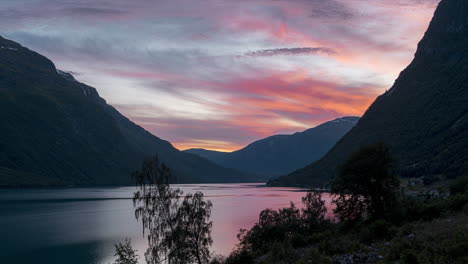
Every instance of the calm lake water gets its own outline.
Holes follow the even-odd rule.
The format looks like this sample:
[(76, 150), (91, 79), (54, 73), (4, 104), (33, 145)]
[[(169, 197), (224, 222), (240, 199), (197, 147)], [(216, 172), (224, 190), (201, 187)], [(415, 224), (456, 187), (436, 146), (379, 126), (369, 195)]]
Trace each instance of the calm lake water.
[[(18, 264), (41, 263), (53, 264), (96, 263), (102, 264), (113, 263), (114, 244), (130, 237), (143, 263), (146, 241), (143, 237), (141, 223), (135, 220), (131, 198), (136, 189), (132, 187), (113, 187), (111, 188), (91, 188), (0, 190), (0, 258), (3, 263), (14, 263)], [(299, 206), (306, 190), (295, 188), (280, 188), (260, 187), (254, 184), (196, 184), (192, 185), (174, 185), (187, 193), (201, 191), (213, 203), (212, 216), (213, 225), (212, 236), (214, 241), (212, 249), (216, 254), (229, 255), (237, 242), (236, 236), (240, 228), (250, 228), (258, 219), (258, 214), (265, 208), (280, 208), (289, 206), (291, 200)], [(329, 195), (324, 195), (324, 199), (329, 203)]]

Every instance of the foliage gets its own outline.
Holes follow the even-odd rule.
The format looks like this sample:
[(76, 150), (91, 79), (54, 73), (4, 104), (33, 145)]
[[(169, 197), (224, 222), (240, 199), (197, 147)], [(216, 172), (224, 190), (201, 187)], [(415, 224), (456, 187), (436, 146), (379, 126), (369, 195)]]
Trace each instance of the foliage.
[[(465, 263), (466, 259), (468, 230), (466, 224), (466, 216), (462, 212), (463, 208), (468, 206), (468, 192), (447, 197), (434, 195), (420, 195), (413, 197), (404, 196), (400, 201), (398, 210), (391, 210), (387, 216), (390, 220), (398, 217), (399, 221), (390, 221), (384, 218), (372, 219), (364, 219), (358, 222), (343, 222), (317, 221), (317, 225), (312, 228), (308, 228), (308, 221), (304, 214), (307, 210), (306, 204), (297, 217), (297, 208), (293, 205), (281, 210), (266, 209), (260, 214), (258, 223), (250, 230), (244, 230), (240, 235), (241, 242), (238, 249), (229, 256), (225, 263), (235, 264), (242, 263), (250, 263), (254, 260), (258, 263), (289, 263), (293, 264), (314, 263), (341, 263), (347, 259), (353, 258), (360, 259), (372, 259), (383, 258), (381, 263)], [(308, 193), (303, 200), (318, 200), (312, 208), (320, 208), (321, 203), (318, 194)], [(324, 215), (319, 215), (318, 220)], [(282, 217), (289, 220), (281, 220)]]
[(187, 194), (184, 199), (178, 213), (179, 221), (178, 228), (182, 230), (178, 231), (185, 234), (185, 241), (186, 246), (189, 250), (190, 255), (195, 256), (198, 263), (207, 263), (210, 257), (210, 253), (209, 248), (213, 242), (213, 241), (210, 235), (212, 226), (212, 222), (209, 221), (211, 214), (212, 203), (209, 201), (204, 201), (203, 193), (199, 192), (192, 194)]
[(213, 256), (210, 262), (210, 264), (221, 264), (225, 263), (226, 259), (224, 256), (220, 255), (216, 255), (214, 256)]
[(450, 194), (454, 195), (455, 194), (462, 193), (468, 190), (468, 175), (462, 177), (461, 178), (456, 180), (455, 182), (450, 185)]
[(396, 206), (397, 202), (400, 183), (399, 178), (391, 174), (390, 171), (394, 165), (394, 161), (390, 153), (390, 148), (383, 143), (378, 143), (366, 146), (356, 152), (341, 166), (337, 177), (332, 184), (332, 191), (334, 195), (333, 203), (336, 204), (335, 214), (342, 220), (351, 221), (358, 221), (367, 215), (371, 218), (376, 219), (385, 217), (386, 213)]
[(251, 252), (245, 249), (239, 249), (235, 251), (225, 260), (224, 264), (254, 264), (254, 258)]
[(242, 230), (238, 237), (240, 240), (240, 246), (245, 249), (247, 249), (252, 252), (262, 252), (269, 248), (273, 244), (278, 241), (282, 241), (289, 238), (290, 231), (299, 229), (300, 223), (300, 211), (295, 207), (294, 203), (291, 203), (290, 207), (278, 210), (266, 209), (260, 213), (258, 222), (250, 231)]
[(261, 253), (266, 251), (272, 247), (279, 247), (286, 250), (278, 250), (272, 255), (286, 254), (291, 246), (299, 246), (307, 243), (306, 239), (300, 233), (313, 230), (326, 223), (325, 214), (326, 212), (325, 203), (321, 198), (321, 194), (310, 192), (303, 198), (304, 209), (299, 210), (292, 201), (289, 207), (277, 210), (265, 209), (260, 213), (258, 222), (248, 231), (242, 229), (238, 236), (240, 243), (239, 245), (240, 249), (255, 253)]
[(321, 197), (321, 193), (317, 192), (307, 192), (306, 196), (301, 199), (304, 205), (304, 209), (302, 211), (302, 217), (306, 225), (310, 227), (314, 227), (324, 221), (324, 219), (327, 209), (325, 205), (325, 201)]
[(118, 257), (114, 264), (138, 264), (138, 255), (136, 254), (136, 250), (133, 249), (131, 245), (131, 240), (129, 239), (125, 239), (124, 243), (119, 243), (115, 245), (114, 244), (116, 252), (114, 255)]
[(395, 238), (390, 242), (390, 246), (386, 251), (386, 260), (389, 262), (399, 261), (401, 263), (413, 264), (414, 263), (429, 263), (438, 264), (467, 263), (468, 259), (468, 229), (460, 223), (461, 227), (457, 225), (455, 226), (450, 225), (447, 227), (445, 222), (441, 227), (440, 222), (428, 223), (428, 227), (418, 226), (419, 233), (408, 235), (402, 235)]
[(295, 262), (294, 264), (312, 264), (316, 263), (325, 264), (329, 264), (331, 263), (331, 259), (325, 255), (320, 252), (317, 248), (311, 248), (305, 253), (304, 257)]
[(143, 227), (143, 233), (148, 232), (148, 248), (145, 254), (146, 262), (150, 264), (163, 263), (208, 263), (210, 256), (209, 248), (212, 243), (211, 234), (212, 222), (209, 222), (212, 205), (210, 201), (204, 201), (203, 193), (187, 194), (182, 200), (182, 190), (170, 188), (171, 174), (169, 168), (159, 162), (159, 158), (155, 157), (144, 161), (141, 171), (134, 172), (133, 176), (140, 188), (134, 195), (133, 201), (136, 208), (135, 213), (137, 220), (141, 219)]

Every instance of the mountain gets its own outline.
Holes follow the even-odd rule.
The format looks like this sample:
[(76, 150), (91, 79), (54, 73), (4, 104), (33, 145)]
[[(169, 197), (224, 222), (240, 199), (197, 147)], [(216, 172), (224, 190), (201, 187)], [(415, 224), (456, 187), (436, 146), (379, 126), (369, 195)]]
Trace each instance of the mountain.
[(293, 171), (321, 158), (333, 145), (357, 123), (360, 117), (343, 117), (325, 123), (302, 132), (289, 135), (275, 135), (255, 142), (240, 150), (229, 153), (225, 152), (219, 152), (201, 149), (189, 149), (184, 152), (196, 154), (227, 168), (233, 168), (255, 174), (269, 176), (279, 176)]
[(226, 169), (198, 156), (178, 151), (169, 143), (151, 134), (122, 115), (97, 94), (96, 89), (76, 81), (72, 75), (58, 70), (49, 59), (14, 42), (0, 37), (0, 118), (2, 125), (0, 132), (0, 186), (37, 185), (83, 185), (106, 184), (131, 184), (130, 173), (139, 167), (145, 157), (157, 154), (169, 166), (179, 183), (216, 182), (248, 182), (255, 181), (249, 175), (230, 169)]
[(273, 185), (323, 184), (335, 175), (336, 167), (344, 162), (350, 154), (363, 145), (380, 141), (387, 143), (392, 147), (394, 155), (398, 162), (397, 174), (413, 177), (435, 175), (453, 177), (468, 172), (468, 0), (442, 0), (438, 7), (427, 31), (419, 44), (413, 61), (400, 75), (391, 89), (377, 98), (353, 129), (345, 136), (320, 160), (304, 168), (269, 183)]

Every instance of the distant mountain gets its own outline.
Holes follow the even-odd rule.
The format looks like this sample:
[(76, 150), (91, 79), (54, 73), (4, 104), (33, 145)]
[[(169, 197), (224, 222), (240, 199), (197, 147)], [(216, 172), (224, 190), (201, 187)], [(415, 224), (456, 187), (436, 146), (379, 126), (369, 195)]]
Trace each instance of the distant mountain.
[(50, 60), (14, 42), (0, 37), (0, 119), (2, 123), (0, 131), (0, 186), (29, 185), (81, 185), (104, 184), (131, 184), (130, 173), (139, 167), (145, 157), (157, 154), (173, 171), (180, 183), (214, 182), (249, 182), (259, 180), (239, 171), (224, 168), (198, 156), (178, 151), (168, 142), (160, 139), (129, 120), (102, 99), (94, 88), (78, 82), (70, 74), (57, 70)]
[(424, 37), (419, 44), (414, 60), (400, 75), (391, 89), (376, 99), (355, 127), (345, 136), (319, 161), (271, 182), (274, 185), (322, 184), (334, 177), (337, 166), (345, 161), (349, 155), (363, 145), (379, 141), (385, 142), (393, 148), (393, 152), (399, 163), (397, 172), (403, 176), (443, 175), (451, 178), (468, 172), (468, 0), (442, 0)]
[(189, 149), (184, 152), (196, 154), (227, 168), (232, 168), (260, 175), (273, 176), (279, 176), (293, 171), (321, 158), (333, 145), (357, 123), (360, 117), (343, 117), (325, 123), (302, 132), (289, 135), (276, 135), (255, 142), (240, 150), (229, 153), (225, 152), (219, 152), (201, 149)]

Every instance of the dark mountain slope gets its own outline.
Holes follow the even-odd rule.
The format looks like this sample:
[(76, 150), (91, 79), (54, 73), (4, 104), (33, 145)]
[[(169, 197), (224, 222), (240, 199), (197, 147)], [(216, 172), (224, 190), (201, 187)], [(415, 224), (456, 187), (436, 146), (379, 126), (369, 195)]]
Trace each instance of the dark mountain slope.
[(255, 142), (240, 150), (230, 153), (196, 149), (187, 150), (186, 152), (197, 154), (222, 166), (267, 176), (278, 176), (293, 171), (321, 158), (333, 145), (357, 123), (360, 117), (343, 117), (320, 125), (302, 132), (289, 135), (276, 135)]
[(198, 156), (178, 151), (169, 142), (159, 139), (123, 116), (100, 97), (95, 89), (78, 82), (69, 74), (57, 70), (50, 60), (12, 41), (0, 38), (0, 118), (2, 122), (0, 133), (0, 185), (6, 186), (17, 185), (78, 185), (101, 184), (130, 184), (129, 173), (137, 168), (146, 156), (158, 154), (172, 169), (179, 182), (229, 182), (252, 181), (246, 174), (223, 168)]
[(334, 176), (336, 167), (362, 145), (379, 141), (390, 144), (399, 163), (398, 172), (403, 176), (441, 175), (454, 176), (468, 172), (468, 0), (443, 0), (439, 5), (427, 32), (419, 45), (413, 61), (400, 75), (391, 90), (377, 98), (355, 127), (345, 136), (319, 161), (272, 182), (273, 185), (316, 184), (322, 184)]

